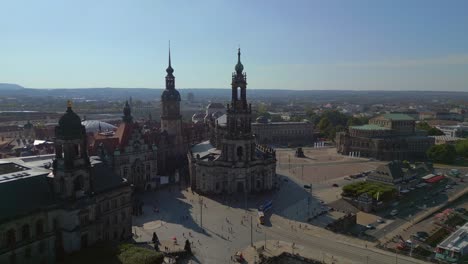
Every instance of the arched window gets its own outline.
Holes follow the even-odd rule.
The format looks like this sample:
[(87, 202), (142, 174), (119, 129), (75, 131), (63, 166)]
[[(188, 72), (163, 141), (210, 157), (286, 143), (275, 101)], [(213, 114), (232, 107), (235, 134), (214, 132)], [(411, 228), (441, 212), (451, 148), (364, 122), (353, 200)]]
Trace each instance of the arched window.
[(44, 231), (44, 224), (42, 219), (36, 221), (36, 235), (39, 236), (43, 235)]
[(238, 160), (242, 160), (243, 153), (243, 149), (240, 145), (237, 149), (237, 152)]
[(65, 182), (64, 178), (60, 178), (59, 184), (60, 186), (59, 185), (60, 191), (61, 193), (65, 193)]
[(16, 243), (16, 233), (14, 229), (9, 229), (7, 232), (7, 242), (8, 246), (9, 246), (13, 247)]
[(30, 228), (28, 224), (26, 224), (22, 226), (22, 240), (26, 240), (30, 238)]
[(81, 175), (76, 178), (75, 179), (73, 183), (74, 189), (74, 191), (78, 191), (83, 189), (83, 176)]

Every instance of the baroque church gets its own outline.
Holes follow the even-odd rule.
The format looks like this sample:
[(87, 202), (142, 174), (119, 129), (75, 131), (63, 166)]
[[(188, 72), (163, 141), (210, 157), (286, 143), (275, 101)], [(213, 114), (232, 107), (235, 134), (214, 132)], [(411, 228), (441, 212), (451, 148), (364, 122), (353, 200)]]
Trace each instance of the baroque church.
[(251, 123), (252, 123), (251, 105), (247, 103), (247, 77), (240, 59), (240, 48), (238, 54), (238, 61), (235, 67), (235, 71), (232, 75), (232, 85), (231, 103), (226, 106), (226, 114), (210, 121), (210, 140), (194, 145), (188, 153), (189, 163), (190, 182), (192, 189), (204, 193), (223, 193), (246, 192), (250, 193), (273, 189), (277, 185), (276, 164), (276, 154), (274, 150), (265, 146), (258, 145), (252, 131)]

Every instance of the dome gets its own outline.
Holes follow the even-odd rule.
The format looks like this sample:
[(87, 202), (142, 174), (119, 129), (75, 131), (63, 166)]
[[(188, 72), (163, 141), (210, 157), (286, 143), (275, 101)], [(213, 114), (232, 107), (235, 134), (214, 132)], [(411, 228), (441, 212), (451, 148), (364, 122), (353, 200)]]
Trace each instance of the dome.
[(235, 69), (235, 71), (238, 73), (242, 73), (244, 68), (241, 62), (240, 61), (236, 64)]
[(75, 127), (80, 127), (81, 123), (81, 120), (79, 116), (74, 112), (73, 111), (71, 107), (68, 107), (66, 112), (59, 120), (59, 126), (64, 127), (72, 127), (77, 128)]
[(33, 127), (32, 123), (30, 123), (29, 119), (28, 122), (22, 127), (25, 129), (32, 129)]
[(216, 119), (221, 116), (225, 114), (224, 113), (220, 111), (215, 111), (217, 112), (212, 113), (212, 118), (215, 119)]
[(161, 100), (164, 101), (181, 101), (181, 99), (180, 95), (178, 91), (174, 89), (165, 89), (162, 94), (161, 96)]
[(242, 74), (244, 67), (241, 62), (240, 59), (240, 54), (241, 56), (240, 49), (239, 47), (238, 52), (238, 61), (235, 67), (235, 72), (236, 70), (237, 74)]
[(257, 123), (268, 123), (268, 118), (264, 116), (259, 116), (256, 120)]
[(174, 71), (174, 70), (171, 66), (170, 64), (167, 69), (166, 70), (166, 71), (168, 75), (172, 75)]
[(84, 127), (82, 126), (80, 117), (74, 112), (73, 111), (71, 106), (71, 102), (69, 100), (67, 109), (65, 113), (59, 120), (59, 124), (56, 128), (56, 136), (63, 139), (71, 139), (80, 138), (82, 134), (82, 130)]
[(209, 109), (225, 109), (224, 105), (220, 103), (211, 103), (206, 107)]
[(195, 113), (192, 117), (192, 120), (197, 119), (203, 119), (205, 116), (205, 114), (201, 112), (197, 112), (199, 113)]
[(109, 131), (113, 131), (117, 129), (117, 127), (111, 124), (97, 120), (86, 120), (80, 123), (85, 127), (87, 133), (91, 132), (93, 133), (101, 131), (102, 132)]

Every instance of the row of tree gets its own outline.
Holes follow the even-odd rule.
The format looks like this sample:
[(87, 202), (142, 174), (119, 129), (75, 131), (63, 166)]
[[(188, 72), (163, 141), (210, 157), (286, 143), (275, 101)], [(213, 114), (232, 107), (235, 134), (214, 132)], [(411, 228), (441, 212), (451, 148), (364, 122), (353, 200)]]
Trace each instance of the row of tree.
[(468, 158), (468, 139), (463, 139), (465, 140), (457, 141), (455, 145), (451, 144), (445, 144), (435, 145), (429, 148), (427, 155), (429, 159), (436, 163), (452, 164), (456, 161), (457, 157), (462, 158)]

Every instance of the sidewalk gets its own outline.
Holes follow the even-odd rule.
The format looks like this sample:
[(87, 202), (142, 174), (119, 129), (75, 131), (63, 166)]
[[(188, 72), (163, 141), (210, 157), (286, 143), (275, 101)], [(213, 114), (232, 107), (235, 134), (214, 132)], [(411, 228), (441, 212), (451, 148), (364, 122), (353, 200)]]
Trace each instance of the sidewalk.
[[(355, 263), (340, 257), (336, 257), (318, 250), (304, 247), (303, 245), (297, 244), (290, 243), (289, 242), (273, 240), (266, 240), (266, 250), (265, 247), (265, 241), (259, 241), (254, 243), (254, 247), (249, 246), (241, 251), (244, 258), (247, 263), (251, 264), (258, 263), (259, 259), (259, 255), (262, 254), (267, 257), (272, 257), (277, 256), (284, 252), (290, 253), (294, 255), (298, 255), (302, 257), (318, 261), (322, 261), (322, 263)], [(317, 256), (321, 256), (321, 259), (317, 259)]]

